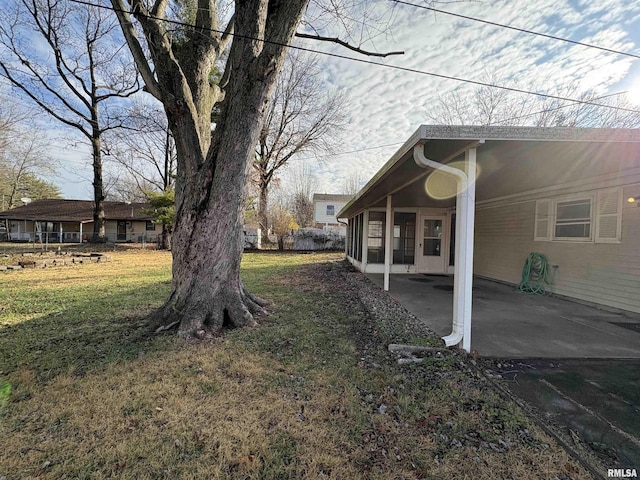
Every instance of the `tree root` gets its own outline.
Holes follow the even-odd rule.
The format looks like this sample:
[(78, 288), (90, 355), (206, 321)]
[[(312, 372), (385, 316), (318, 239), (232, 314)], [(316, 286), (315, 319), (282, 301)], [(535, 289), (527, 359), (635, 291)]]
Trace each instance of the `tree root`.
[(269, 302), (256, 296), (248, 291), (241, 281), (238, 289), (220, 290), (210, 298), (200, 298), (196, 301), (192, 296), (181, 302), (177, 299), (177, 295), (171, 294), (167, 302), (151, 316), (151, 324), (155, 333), (160, 333), (175, 330), (179, 337), (204, 339), (217, 337), (225, 329), (230, 328), (253, 327), (258, 325), (256, 317), (268, 315), (267, 306)]
[(162, 325), (155, 330), (155, 333), (161, 333), (161, 332), (170, 330), (179, 326), (180, 322), (181, 321), (177, 320), (167, 325)]

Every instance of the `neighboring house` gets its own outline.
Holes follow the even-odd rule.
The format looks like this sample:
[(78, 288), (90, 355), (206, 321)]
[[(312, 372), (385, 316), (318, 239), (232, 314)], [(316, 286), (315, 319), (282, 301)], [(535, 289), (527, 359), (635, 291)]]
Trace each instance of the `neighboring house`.
[(338, 219), (338, 212), (354, 197), (351, 195), (329, 194), (313, 194), (314, 214), (314, 220), (317, 224), (321, 224), (325, 227), (344, 227), (344, 224), (341, 224)]
[[(78, 243), (90, 240), (93, 233), (93, 215), (94, 201), (50, 199), (35, 201), (27, 205), (6, 211), (0, 212), (0, 222), (8, 224), (8, 240), (13, 241), (39, 241), (51, 243)], [(155, 225), (153, 216), (143, 212), (143, 209), (151, 208), (150, 204), (104, 201), (105, 220), (105, 231), (108, 242), (140, 242), (144, 241), (155, 242), (162, 229), (161, 225)]]
[[(470, 318), (471, 298), (471, 274), (513, 284), (520, 282), (524, 262), (530, 252), (540, 252), (547, 257), (553, 280), (553, 293), (571, 298), (631, 312), (640, 312), (640, 134), (640, 130), (506, 127), (421, 126), (354, 198), (337, 215), (348, 218), (347, 258), (361, 271), (385, 273), (385, 289), (389, 287), (389, 273), (456, 274), (456, 312), (458, 336), (462, 336), (463, 314)], [(477, 179), (466, 187), (457, 188), (466, 178), (466, 172)], [(450, 345), (459, 342), (445, 338)]]

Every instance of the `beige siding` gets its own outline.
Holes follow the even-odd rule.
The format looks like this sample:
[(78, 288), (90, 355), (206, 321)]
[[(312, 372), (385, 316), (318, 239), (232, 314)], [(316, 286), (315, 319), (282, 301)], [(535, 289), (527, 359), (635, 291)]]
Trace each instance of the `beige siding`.
[(623, 188), (622, 238), (620, 243), (534, 241), (535, 200), (528, 200), (518, 203), (517, 199), (509, 199), (512, 203), (489, 208), (479, 208), (476, 213), (476, 222), (474, 274), (515, 284), (520, 281), (522, 268), (529, 253), (540, 252), (546, 256), (554, 274), (554, 292), (561, 295), (620, 309), (640, 313), (640, 207), (636, 204), (627, 203), (626, 199), (631, 196), (640, 196), (640, 185), (636, 184)]

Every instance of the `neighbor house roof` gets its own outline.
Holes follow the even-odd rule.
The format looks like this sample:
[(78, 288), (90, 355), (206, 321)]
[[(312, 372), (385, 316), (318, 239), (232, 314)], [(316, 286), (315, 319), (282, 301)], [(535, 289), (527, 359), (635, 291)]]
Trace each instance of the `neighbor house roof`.
[(414, 146), (423, 145), (425, 157), (440, 163), (448, 163), (464, 158), (465, 151), (476, 147), (479, 175), (476, 184), (476, 197), (478, 201), (507, 196), (515, 192), (543, 188), (558, 181), (558, 172), (561, 167), (571, 171), (571, 180), (578, 180), (586, 173), (578, 171), (568, 163), (569, 159), (580, 158), (587, 159), (585, 171), (591, 175), (604, 174), (614, 168), (623, 168), (612, 164), (640, 166), (640, 129), (623, 129), (547, 127), (457, 126), (443, 126), (421, 125), (373, 177), (337, 215), (341, 217), (350, 217), (367, 207), (385, 207), (385, 197), (390, 194), (400, 194), (400, 198), (394, 200), (394, 206), (422, 206), (445, 207), (453, 205), (454, 199), (442, 200), (429, 198), (421, 181), (434, 170), (421, 168), (413, 159)]
[[(65, 221), (88, 223), (93, 221), (94, 202), (83, 200), (49, 199), (35, 201), (27, 205), (0, 212), (0, 218), (11, 220), (54, 221), (58, 222)], [(131, 203), (103, 201), (106, 220), (152, 220), (153, 216), (142, 211), (152, 207), (149, 203)]]
[(328, 201), (343, 202), (347, 202), (353, 198), (353, 195), (335, 194), (313, 194), (313, 201)]

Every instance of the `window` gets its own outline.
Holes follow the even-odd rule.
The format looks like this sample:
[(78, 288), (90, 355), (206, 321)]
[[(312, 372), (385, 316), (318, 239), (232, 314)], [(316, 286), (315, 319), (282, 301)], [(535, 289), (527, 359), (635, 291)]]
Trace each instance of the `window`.
[(602, 190), (592, 193), (536, 201), (535, 212), (534, 241), (590, 241), (598, 243), (617, 243), (621, 241), (622, 203), (622, 188), (617, 188)]
[(146, 223), (146, 231), (155, 231), (156, 229), (156, 224), (152, 221), (147, 220)]
[(379, 212), (371, 211), (369, 214), (368, 230), (367, 247), (367, 263), (384, 263), (385, 237), (385, 230), (386, 224), (385, 220), (386, 214), (385, 212)]
[(335, 206), (333, 205), (327, 205), (326, 208), (326, 215), (329, 216), (334, 216), (335, 214)]
[(555, 205), (555, 218), (554, 239), (578, 239), (591, 240), (591, 227), (592, 199), (587, 197), (574, 200), (564, 201), (557, 201)]
[(355, 237), (354, 254), (354, 258), (358, 261), (362, 262), (362, 253), (363, 237), (364, 213), (360, 213), (356, 218), (355, 227), (355, 232), (354, 239)]
[(424, 219), (423, 240), (423, 256), (440, 256), (442, 252), (441, 248), (442, 244), (443, 224), (442, 220), (434, 219)]
[(415, 248), (416, 213), (408, 213), (396, 212), (394, 215), (393, 252), (393, 263), (409, 265), (414, 264)]
[(363, 215), (362, 213), (348, 220), (347, 247), (347, 251), (349, 256), (358, 261), (362, 261), (362, 241), (363, 219)]

